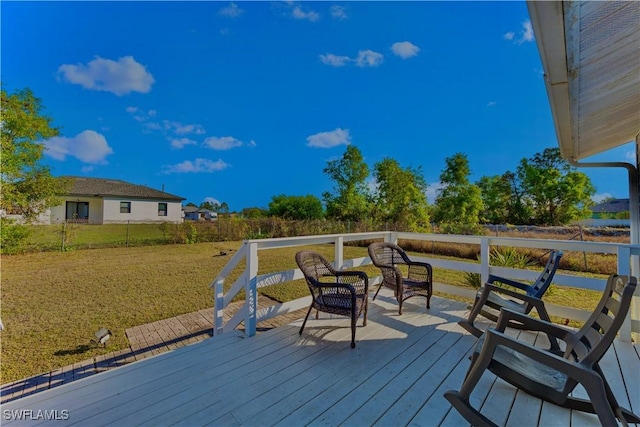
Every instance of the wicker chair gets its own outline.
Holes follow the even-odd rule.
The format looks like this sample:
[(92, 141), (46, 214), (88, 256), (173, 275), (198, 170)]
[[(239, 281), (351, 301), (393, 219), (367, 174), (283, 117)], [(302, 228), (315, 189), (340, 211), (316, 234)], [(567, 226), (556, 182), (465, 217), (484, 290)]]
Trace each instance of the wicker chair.
[[(444, 395), (459, 413), (473, 426), (495, 426), (493, 422), (471, 406), (469, 398), (481, 377), (487, 369), (510, 384), (538, 398), (566, 408), (596, 414), (602, 426), (617, 426), (616, 417), (624, 426), (628, 423), (640, 423), (640, 417), (619, 405), (598, 363), (610, 347), (628, 312), (637, 281), (632, 277), (611, 275), (598, 306), (580, 330), (575, 331), (507, 309), (502, 309), (495, 329), (488, 329), (477, 342), (468, 373), (459, 391), (448, 391)], [(506, 327), (515, 320), (529, 330), (543, 332), (567, 344), (562, 355), (536, 347), (505, 334)], [(571, 394), (578, 384), (582, 384), (590, 400), (575, 397)]]
[[(426, 305), (428, 310), (430, 307), (430, 300), (432, 293), (432, 267), (428, 263), (412, 261), (398, 245), (387, 242), (377, 242), (369, 245), (368, 252), (373, 264), (381, 270), (383, 276), (383, 280), (375, 294), (374, 301), (383, 285), (394, 291), (394, 295), (399, 304), (399, 313), (401, 316), (403, 302), (409, 298), (416, 296), (423, 296), (427, 298)], [(406, 274), (401, 270), (400, 266), (406, 266)]]
[(364, 272), (354, 271), (336, 271), (324, 257), (314, 251), (302, 251), (295, 254), (296, 261), (304, 276), (313, 300), (298, 334), (302, 334), (311, 310), (316, 308), (316, 319), (319, 311), (340, 315), (349, 316), (351, 320), (351, 329), (352, 333), (351, 348), (355, 348), (356, 324), (360, 314), (364, 313), (363, 326), (367, 325), (368, 295), (368, 277)]
[[(497, 321), (500, 309), (507, 308), (528, 315), (534, 307), (541, 319), (551, 321), (541, 298), (550, 286), (562, 256), (564, 252), (552, 249), (545, 267), (534, 283), (530, 285), (490, 274), (487, 282), (478, 292), (473, 306), (467, 319), (459, 322), (461, 326), (478, 338), (483, 332), (475, 326), (474, 322), (477, 316), (481, 315), (492, 321)], [(497, 282), (510, 286), (525, 292), (518, 292), (493, 284)], [(517, 322), (513, 322), (508, 326), (519, 329), (522, 328)]]

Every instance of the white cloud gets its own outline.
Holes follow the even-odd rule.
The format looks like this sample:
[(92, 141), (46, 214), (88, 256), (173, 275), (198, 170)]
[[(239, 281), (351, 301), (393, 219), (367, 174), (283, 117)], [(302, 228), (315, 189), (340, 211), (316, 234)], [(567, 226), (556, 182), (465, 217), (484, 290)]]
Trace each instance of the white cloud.
[(176, 138), (170, 139), (170, 143), (172, 148), (177, 149), (181, 149), (188, 145), (195, 145), (198, 143), (197, 142), (188, 138), (184, 137), (185, 138)]
[(522, 27), (518, 34), (516, 38), (516, 32), (510, 31), (503, 35), (504, 40), (513, 41), (514, 43), (519, 45), (527, 42), (531, 42), (535, 40), (534, 31), (533, 33), (532, 25), (530, 20), (527, 20), (521, 23)]
[(406, 59), (417, 55), (420, 50), (420, 48), (408, 41), (402, 42), (397, 42), (392, 45), (391, 48), (394, 54), (404, 59)]
[(108, 155), (113, 153), (112, 149), (108, 144), (104, 136), (92, 130), (85, 130), (72, 138), (62, 137), (54, 137), (42, 142), (45, 147), (45, 154), (57, 160), (65, 160), (67, 156), (76, 158), (84, 163), (95, 164), (103, 164), (107, 163), (105, 159)]
[(211, 173), (225, 169), (230, 166), (221, 159), (216, 161), (200, 158), (198, 158), (193, 161), (187, 160), (177, 164), (165, 166), (163, 172), (164, 174), (179, 173)]
[(176, 121), (163, 120), (164, 130), (170, 131), (174, 133), (179, 135), (190, 134), (196, 134), (200, 135), (205, 133), (204, 129), (201, 125), (197, 124), (186, 124)]
[(343, 20), (348, 18), (347, 17), (345, 7), (338, 5), (332, 5), (330, 9), (331, 16), (335, 19)]
[(440, 191), (446, 186), (440, 182), (435, 182), (437, 183), (430, 184), (427, 188), (425, 194), (429, 203), (433, 204)]
[(81, 168), (81, 172), (83, 173), (87, 173), (92, 172), (95, 168), (92, 166), (84, 166)]
[(302, 8), (302, 7), (298, 5), (293, 8), (291, 13), (294, 18), (297, 19), (305, 19), (310, 21), (313, 22), (317, 21), (320, 17), (320, 15), (316, 12), (312, 10), (305, 12)]
[(351, 138), (348, 129), (335, 128), (335, 130), (327, 132), (321, 132), (307, 137), (307, 146), (311, 147), (324, 148), (329, 148), (334, 147), (340, 145), (349, 145), (351, 142)]
[(375, 67), (380, 65), (383, 61), (384, 56), (380, 53), (370, 50), (360, 50), (358, 56), (355, 60), (357, 66), (362, 67)]
[(110, 92), (118, 96), (121, 96), (133, 92), (148, 93), (151, 89), (152, 85), (155, 81), (152, 75), (147, 70), (145, 66), (139, 63), (131, 56), (120, 57), (117, 61), (98, 57), (86, 64), (63, 64), (58, 69), (58, 75), (68, 82), (81, 85), (85, 89)]
[(130, 106), (126, 108), (126, 112), (132, 115), (135, 120), (142, 123), (147, 121), (156, 116), (156, 110), (150, 110), (145, 112), (139, 108), (134, 106)]
[(625, 159), (635, 164), (636, 160), (636, 155), (635, 151), (632, 150), (630, 151), (625, 152)]
[(330, 65), (335, 67), (339, 67), (343, 66), (352, 61), (348, 56), (340, 56), (332, 54), (328, 54), (324, 55), (319, 55), (321, 61), (325, 64)]
[(600, 203), (604, 200), (610, 198), (612, 198), (612, 195), (609, 193), (604, 193), (600, 194), (594, 194), (596, 195), (592, 196), (592, 200), (596, 203)]
[(374, 194), (378, 191), (379, 185), (378, 181), (373, 177), (369, 177), (365, 182), (366, 188), (367, 186), (368, 191)]
[(209, 137), (205, 139), (203, 145), (214, 150), (227, 150), (244, 145), (242, 141), (230, 136), (224, 137)]
[(530, 42), (535, 40), (534, 33), (533, 31), (531, 22), (528, 20), (522, 23), (523, 27), (521, 31), (521, 38), (520, 36), (521, 43), (526, 42)]
[(243, 14), (244, 10), (239, 7), (236, 3), (232, 2), (228, 5), (229, 6), (224, 7), (219, 10), (219, 14), (225, 16), (233, 18), (237, 18)]
[(490, 101), (487, 103), (487, 107), (492, 107), (496, 106), (497, 102), (496, 104), (496, 101)]
[(212, 197), (205, 197), (203, 201), (203, 203), (207, 203), (207, 202), (212, 204), (213, 205), (221, 205), (221, 203), (219, 200)]

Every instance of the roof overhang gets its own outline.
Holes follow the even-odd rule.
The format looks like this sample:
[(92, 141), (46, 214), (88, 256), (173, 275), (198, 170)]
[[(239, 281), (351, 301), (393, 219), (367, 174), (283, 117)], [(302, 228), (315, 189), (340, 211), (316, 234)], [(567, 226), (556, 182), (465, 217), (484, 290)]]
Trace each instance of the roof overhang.
[(528, 0), (528, 7), (545, 74), (545, 81), (562, 156), (569, 160), (576, 161), (630, 142), (634, 141), (640, 131), (640, 2), (630, 1), (603, 2), (599, 1), (536, 1)]

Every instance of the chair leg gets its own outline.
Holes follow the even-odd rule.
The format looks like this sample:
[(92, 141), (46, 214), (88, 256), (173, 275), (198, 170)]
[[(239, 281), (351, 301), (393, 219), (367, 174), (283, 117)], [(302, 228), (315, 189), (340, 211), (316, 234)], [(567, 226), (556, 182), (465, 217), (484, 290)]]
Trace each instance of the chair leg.
[(467, 319), (458, 322), (460, 326), (461, 326), (469, 332), (476, 337), (480, 337), (482, 335), (482, 331), (476, 327), (474, 325), (475, 318), (479, 315), (484, 304), (480, 297), (476, 296), (476, 298), (471, 310)]
[(312, 310), (313, 306), (310, 306), (306, 316), (301, 327), (300, 332), (299, 330), (299, 335), (301, 335), (303, 331), (306, 324), (306, 322)]
[(363, 326), (365, 326), (367, 325), (367, 321), (368, 303), (368, 297), (369, 296), (365, 295), (364, 308), (364, 313)]
[(608, 399), (607, 400), (606, 391), (603, 383), (603, 379), (597, 375), (590, 375), (590, 378), (586, 381), (581, 381), (588, 395), (598, 417), (603, 426), (618, 426), (615, 415)]
[(383, 283), (381, 283), (378, 288), (375, 294), (374, 295), (373, 300), (375, 300), (378, 294), (383, 286)]
[(357, 322), (356, 311), (355, 307), (352, 308), (351, 323), (351, 338), (352, 336), (351, 345), (351, 349), (355, 348), (355, 344), (356, 324)]

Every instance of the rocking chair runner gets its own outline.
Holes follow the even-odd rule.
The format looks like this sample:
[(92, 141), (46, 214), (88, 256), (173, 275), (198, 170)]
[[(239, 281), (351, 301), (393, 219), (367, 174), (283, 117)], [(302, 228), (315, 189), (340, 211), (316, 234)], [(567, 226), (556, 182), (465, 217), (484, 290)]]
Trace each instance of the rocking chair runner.
[(361, 313), (364, 313), (363, 326), (367, 325), (368, 295), (368, 277), (365, 272), (353, 271), (336, 271), (324, 257), (314, 251), (302, 251), (295, 254), (296, 261), (304, 276), (312, 297), (312, 302), (299, 332), (301, 336), (312, 309), (329, 313), (348, 316), (351, 318), (351, 329), (352, 333), (351, 348), (355, 348), (356, 323)]
[[(368, 245), (368, 252), (374, 265), (380, 269), (383, 275), (383, 279), (373, 298), (374, 301), (383, 285), (384, 286), (394, 290), (394, 294), (399, 304), (399, 313), (401, 316), (403, 302), (407, 299), (414, 296), (423, 296), (427, 298), (426, 309), (430, 309), (430, 300), (432, 293), (432, 266), (428, 263), (412, 261), (398, 245), (387, 242), (377, 242)], [(399, 266), (407, 266), (407, 272), (405, 276)]]
[[(636, 278), (613, 275), (608, 280), (606, 288), (596, 309), (581, 329), (575, 332), (551, 323), (537, 319), (506, 309), (502, 310), (495, 330), (489, 329), (478, 342), (466, 377), (460, 391), (448, 391), (444, 395), (467, 421), (476, 426), (496, 426), (488, 418), (470, 405), (469, 397), (486, 369), (518, 388), (534, 396), (566, 408), (597, 414), (602, 426), (617, 426), (616, 418), (623, 423), (640, 423), (640, 417), (628, 410), (620, 407), (598, 364), (612, 343), (628, 312), (631, 300), (636, 287)], [(517, 321), (526, 329), (543, 332), (565, 342), (566, 347), (562, 356), (535, 347), (506, 335), (504, 331), (510, 321)], [(585, 388), (590, 401), (569, 396), (579, 383)]]
[[(534, 307), (541, 319), (551, 322), (549, 316), (541, 299), (551, 284), (563, 253), (557, 250), (552, 250), (545, 267), (534, 283), (530, 285), (490, 274), (488, 281), (477, 294), (474, 304), (467, 319), (459, 322), (460, 325), (476, 337), (480, 337), (482, 331), (475, 326), (474, 322), (477, 316), (481, 315), (492, 321), (496, 322), (499, 316), (490, 309), (499, 311), (503, 308), (507, 308), (523, 314), (529, 314)], [(496, 282), (508, 285), (519, 289), (525, 293), (518, 292), (495, 285)], [(516, 322), (511, 322), (509, 327), (521, 329), (520, 325)]]

